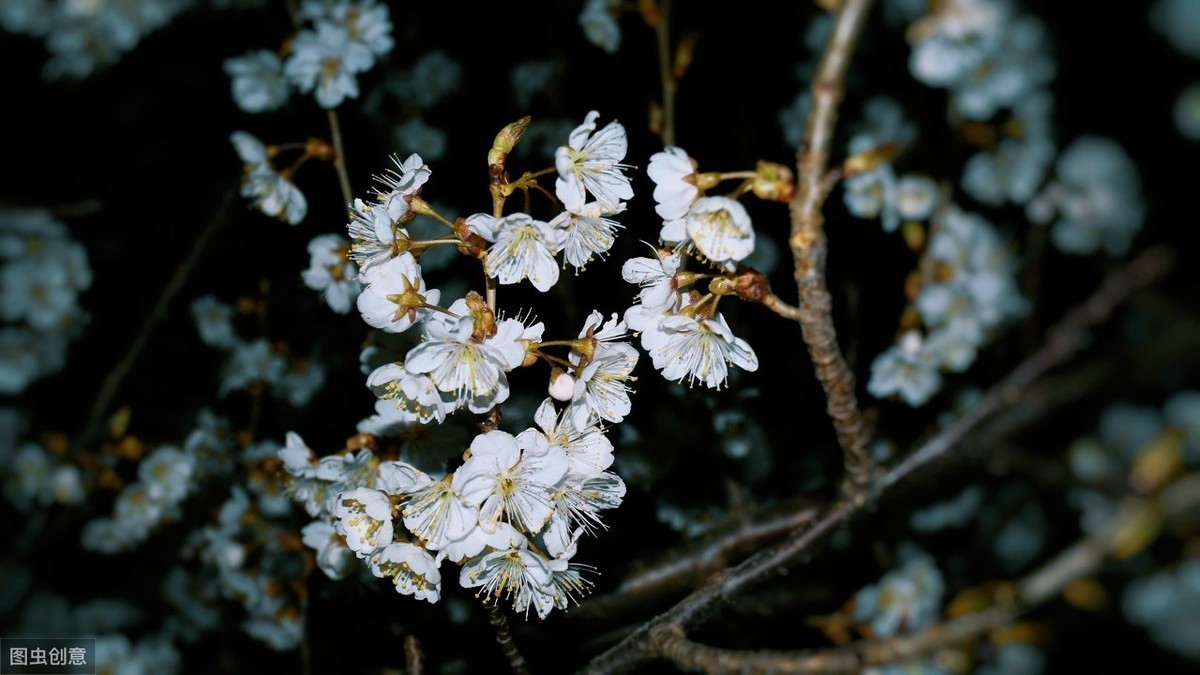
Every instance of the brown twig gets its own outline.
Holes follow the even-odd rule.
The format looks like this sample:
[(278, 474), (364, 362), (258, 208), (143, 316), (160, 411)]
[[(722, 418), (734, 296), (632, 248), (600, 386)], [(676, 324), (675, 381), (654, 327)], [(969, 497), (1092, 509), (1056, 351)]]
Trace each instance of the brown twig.
[(791, 218), (790, 246), (793, 256), (800, 308), (798, 320), (818, 378), (826, 394), (827, 406), (839, 443), (845, 454), (847, 493), (857, 502), (866, 502), (875, 476), (875, 467), (867, 449), (869, 438), (856, 398), (854, 377), (839, 348), (831, 314), (832, 300), (826, 284), (824, 272), (827, 251), (823, 207), (833, 184), (827, 170), (839, 105), (844, 95), (845, 75), (854, 47), (872, 4), (871, 0), (846, 0), (836, 14), (834, 25), (812, 84), (812, 104), (797, 165), (798, 189), (790, 204)]
[(514, 674), (519, 675), (530, 675), (526, 661), (518, 649), (514, 640), (506, 617), (502, 609), (493, 603), (486, 605), (490, 622), (495, 630), (497, 642), (500, 646)]
[[(1115, 308), (1137, 290), (1155, 282), (1171, 268), (1175, 257), (1168, 249), (1160, 247), (1145, 251), (1123, 268), (1111, 274), (1088, 300), (1072, 311), (1053, 329), (1041, 348), (1023, 361), (1006, 377), (990, 389), (974, 408), (918, 447), (881, 477), (877, 485), (882, 493), (944, 456), (993, 413), (1017, 402), (1025, 389), (1048, 370), (1067, 361), (1089, 344), (1088, 330), (1106, 320)], [(661, 656), (659, 649), (661, 639), (677, 627), (685, 631), (699, 624), (728, 598), (796, 562), (829, 534), (863, 510), (863, 503), (844, 497), (833, 503), (806, 528), (798, 531), (779, 543), (755, 554), (735, 567), (720, 572), (673, 607), (642, 625), (619, 643), (591, 661), (579, 672), (591, 674), (621, 672), (646, 659)]]
[(787, 319), (799, 322), (803, 315), (800, 308), (789, 304), (781, 299), (772, 292), (768, 292), (760, 302), (764, 307)]

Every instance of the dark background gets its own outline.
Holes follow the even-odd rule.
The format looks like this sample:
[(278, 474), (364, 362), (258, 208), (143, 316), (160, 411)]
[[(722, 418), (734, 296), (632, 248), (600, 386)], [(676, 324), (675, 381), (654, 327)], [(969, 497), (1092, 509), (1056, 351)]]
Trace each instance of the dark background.
[[(327, 384), (307, 408), (267, 407), (259, 427), (268, 438), (296, 429), (315, 448), (337, 448), (374, 403), (356, 366), (365, 328), (356, 315), (336, 316), (300, 280), (310, 238), (345, 227), (335, 175), (328, 166), (307, 166), (297, 179), (310, 204), (307, 220), (293, 228), (251, 211), (236, 193), (241, 168), (227, 137), (242, 128), (272, 143), (329, 136), (324, 113), (308, 98), (296, 95), (284, 110), (253, 117), (235, 108), (221, 61), (255, 48), (274, 48), (291, 30), (285, 12), (273, 4), (260, 10), (193, 9), (149, 36), (118, 64), (81, 82), (43, 83), (39, 73), (46, 54), (38, 40), (5, 34), (0, 40), (0, 91), (9, 92), (0, 111), (1, 204), (83, 211), (63, 219), (87, 249), (96, 280), (81, 302), (92, 320), (71, 351), (65, 373), (35, 384), (15, 403), (33, 411), (32, 431), (78, 432), (104, 377), (138, 332), (162, 290), (211, 220), (221, 220), (179, 297), (156, 327), (114, 404), (132, 406), (135, 434), (152, 442), (181, 441), (199, 408), (209, 404), (239, 423), (248, 415), (244, 398), (214, 399), (221, 356), (198, 341), (187, 305), (207, 292), (227, 301), (270, 287), (267, 332), (297, 354), (319, 354), (329, 373)], [(1091, 430), (1103, 406), (1119, 397), (1158, 406), (1169, 391), (1196, 384), (1197, 349), (1185, 345), (1170, 366), (1140, 377), (1137, 335), (1196, 318), (1198, 287), (1189, 263), (1198, 149), (1175, 132), (1170, 112), (1175, 96), (1200, 70), (1150, 29), (1142, 3), (1046, 2), (1027, 6), (1050, 25), (1060, 70), (1054, 84), (1060, 149), (1083, 133), (1112, 136), (1129, 152), (1141, 171), (1148, 216), (1134, 251), (1162, 242), (1178, 251), (1181, 263), (1155, 293), (1100, 331), (1086, 358), (1111, 366), (1104, 385), (1017, 438), (1029, 452), (1056, 459), (1070, 440)], [(436, 162), (424, 196), (467, 213), (489, 210), (484, 156), (497, 129), (524, 114), (580, 120), (590, 108), (626, 124), (630, 137), (629, 163), (640, 166), (662, 145), (645, 125), (649, 103), (659, 95), (652, 32), (633, 15), (622, 19), (623, 47), (611, 57), (586, 42), (576, 22), (577, 3), (504, 4), (392, 3), (396, 47), (389, 58), (359, 80), (364, 92), (434, 48), (444, 50), (464, 66), (462, 88), (423, 117), (449, 134), (447, 158)], [(708, 169), (743, 170), (761, 158), (790, 163), (795, 150), (784, 146), (776, 115), (804, 85), (793, 73), (809, 57), (801, 36), (814, 11), (805, 3), (740, 2), (718, 13), (677, 1), (675, 32), (699, 35), (694, 65), (680, 85), (677, 141)], [(681, 539), (652, 517), (657, 500), (723, 506), (726, 474), (740, 471), (714, 449), (709, 425), (696, 420), (710, 391), (671, 396), (644, 356), (631, 418), (651, 462), (663, 472), (651, 492), (632, 486), (624, 507), (609, 515), (610, 531), (583, 543), (578, 560), (598, 566), (597, 593), (614, 587), (629, 564)], [(742, 607), (710, 625), (701, 638), (727, 646), (792, 649), (822, 644), (803, 617), (830, 611), (884, 571), (873, 552), (903, 539), (907, 512), (975, 482), (993, 485), (1030, 479), (957, 463), (924, 487), (907, 490), (850, 529), (846, 548), (826, 551), (788, 578), (786, 599), (762, 614)], [(464, 657), (470, 671), (504, 667), (481, 612), (462, 625), (447, 624), (444, 608), (316, 575), (310, 615), (313, 672), (372, 672), (403, 665), (399, 634), (416, 632), (432, 667)], [(750, 408), (767, 432), (776, 459), (772, 475), (749, 486), (752, 501), (771, 501), (806, 486), (817, 499), (832, 494), (841, 458), (796, 328), (757, 307), (723, 307), (735, 331), (754, 346), (764, 367), (739, 381), (762, 392)], [(830, 277), (842, 342), (862, 382), (874, 355), (891, 344), (904, 300), (900, 282), (915, 261), (902, 243), (872, 223), (847, 217), (837, 192), (829, 204)], [(919, 412), (860, 394), (880, 432), (903, 448), (928, 431), (958, 386), (987, 386), (1008, 371), (1066, 309), (1086, 296), (1113, 263), (1099, 256), (1072, 258), (1047, 250), (1030, 318), (1002, 335), (967, 374), (948, 379), (946, 391)], [(904, 42), (875, 16), (854, 59), (843, 119), (854, 121), (863, 101), (879, 93), (898, 98), (921, 129), (921, 140), (900, 168), (956, 177), (971, 151), (944, 122), (945, 94), (910, 80)], [(619, 263), (658, 235), (645, 173), (633, 171), (636, 196), (612, 259), (566, 281), (549, 304), (532, 291), (504, 289), (506, 307), (535, 307), (551, 339), (573, 335), (587, 310), (622, 311), (634, 293), (620, 280)], [(1053, 603), (1034, 617), (1054, 627), (1048, 666), (1174, 669), (1184, 666), (1125, 623), (1116, 604), (1092, 614)], [(138, 581), (169, 568), (170, 544), (153, 540), (140, 551), (110, 559), (85, 554), (86, 580), (57, 555), (34, 577), (39, 585), (84, 598), (94, 588), (127, 589), (133, 602), (153, 606), (155, 587)], [(556, 616), (517, 627), (517, 636), (535, 672), (566, 672), (602, 650), (618, 626)], [(274, 655), (236, 630), (242, 609), (231, 604), (222, 634), (183, 653), (188, 671), (295, 669), (296, 654)], [(387, 142), (387, 120), (367, 119), (352, 100), (340, 108), (352, 185), (361, 198), (391, 153), (408, 154)], [(516, 109), (508, 83), (512, 65), (535, 58), (559, 59), (562, 70), (551, 95), (537, 97), (531, 110)], [(968, 561), (946, 576), (950, 592), (999, 576), (988, 568), (988, 554), (936, 536), (928, 544), (935, 559)], [(1047, 555), (1078, 537), (1077, 520), (1055, 488), (1034, 478), (1029, 483), (1052, 517)], [(784, 245), (788, 218), (783, 205), (751, 204), (759, 235)], [(1018, 208), (983, 213), (1021, 242), (1031, 236)], [(783, 264), (772, 278), (781, 297), (794, 298)], [(444, 593), (469, 600), (445, 564)], [(540, 387), (540, 374), (514, 374), (514, 386)], [(713, 394), (719, 407), (737, 404), (736, 390)], [(589, 293), (586, 308), (565, 302), (574, 290)], [(61, 534), (48, 545), (76, 547), (75, 539)]]

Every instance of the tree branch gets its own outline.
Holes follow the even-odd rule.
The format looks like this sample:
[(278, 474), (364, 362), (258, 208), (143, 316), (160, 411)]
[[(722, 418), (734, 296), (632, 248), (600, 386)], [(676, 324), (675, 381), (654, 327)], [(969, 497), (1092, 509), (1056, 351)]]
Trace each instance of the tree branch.
[(791, 218), (790, 246), (793, 256), (800, 308), (798, 320), (814, 366), (815, 373), (826, 394), (827, 406), (839, 443), (845, 454), (848, 493), (858, 502), (866, 501), (876, 469), (867, 449), (868, 435), (856, 400), (855, 379), (838, 346), (831, 313), (832, 301), (824, 275), (827, 247), (824, 225), (823, 207), (832, 186), (827, 168), (839, 106), (844, 94), (844, 80), (853, 49), (871, 7), (871, 0), (845, 0), (837, 12), (833, 28), (812, 83), (812, 104), (797, 165), (798, 189), (790, 204)]
[[(1088, 330), (1108, 319), (1114, 309), (1135, 291), (1156, 282), (1172, 267), (1175, 258), (1167, 248), (1159, 247), (1145, 251), (1123, 268), (1111, 274), (1088, 300), (1068, 314), (1051, 332), (1041, 348), (1018, 365), (1008, 376), (992, 387), (974, 408), (918, 447), (881, 477), (878, 487), (882, 493), (944, 456), (992, 414), (1019, 401), (1024, 390), (1048, 370), (1067, 361), (1089, 344)], [(619, 643), (591, 661), (579, 672), (590, 674), (621, 672), (646, 659), (662, 656), (659, 647), (661, 638), (676, 627), (685, 631), (699, 624), (726, 600), (752, 584), (760, 581), (793, 564), (827, 536), (862, 510), (863, 504), (844, 497), (833, 503), (805, 529), (796, 532), (781, 542), (757, 553), (735, 567), (720, 572), (673, 607), (644, 624)]]
[(1181, 517), (1200, 506), (1200, 474), (1193, 473), (1176, 480), (1155, 499), (1132, 498), (1134, 502), (1116, 513), (1097, 529), (1094, 536), (1084, 537), (1013, 585), (1015, 592), (1007, 601), (927, 627), (915, 633), (883, 639), (865, 640), (832, 649), (788, 652), (778, 651), (747, 651), (716, 648), (689, 641), (678, 626), (666, 627), (657, 636), (658, 651), (681, 669), (713, 675), (752, 672), (823, 674), (855, 673), (866, 667), (886, 665), (920, 657), (938, 648), (966, 642), (997, 628), (1011, 624), (1022, 614), (1057, 597), (1071, 581), (1095, 572), (1118, 545), (1125, 525), (1143, 510), (1162, 513), (1167, 520)]
[(607, 595), (590, 599), (569, 615), (573, 619), (608, 618), (635, 604), (644, 604), (650, 599), (700, 583), (711, 574), (729, 566), (736, 555), (746, 555), (768, 542), (811, 522), (819, 510), (809, 500), (794, 499), (789, 501), (735, 514), (696, 539), (690, 539), (664, 555), (646, 564), (625, 578), (617, 589)]

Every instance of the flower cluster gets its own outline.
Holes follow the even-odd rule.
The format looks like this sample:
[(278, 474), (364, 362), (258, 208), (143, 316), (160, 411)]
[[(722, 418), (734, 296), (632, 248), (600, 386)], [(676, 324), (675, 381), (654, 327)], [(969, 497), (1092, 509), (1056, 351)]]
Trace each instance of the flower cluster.
[(305, 285), (314, 290), (321, 292), (323, 298), (332, 310), (340, 314), (347, 314), (354, 305), (361, 289), (356, 265), (349, 258), (350, 242), (339, 234), (326, 234), (317, 236), (309, 242), (310, 267), (301, 274)]
[(1200, 659), (1200, 645), (1195, 638), (1200, 627), (1200, 562), (1192, 558), (1180, 564), (1177, 569), (1163, 571), (1134, 580), (1125, 590), (1121, 599), (1122, 609), (1130, 621), (1145, 628), (1154, 641), (1164, 647), (1193, 660)]
[(555, 607), (565, 608), (592, 584), (581, 576), (582, 566), (571, 562), (581, 536), (602, 526), (600, 511), (619, 506), (626, 488), (620, 478), (607, 470), (613, 460), (612, 447), (595, 417), (588, 417), (586, 426), (576, 427), (572, 409), (558, 411), (548, 397), (535, 414), (537, 426), (514, 436), (499, 429), (476, 436), (454, 472), (427, 472), (404, 460), (380, 458), (367, 447), (317, 459), (297, 435), (291, 434), (280, 456), (293, 480), (292, 493), (316, 520), (304, 528), (304, 543), (316, 551), (318, 565), (331, 578), (343, 578), (352, 568), (355, 558), (362, 560), (376, 577), (391, 579), (398, 592), (434, 603), (442, 596), (440, 564), (447, 559), (463, 566), (458, 580), (464, 588), (480, 588), (479, 594), (489, 602), (508, 601), (517, 612), (533, 610), (543, 618)]
[(0, 211), (0, 317), (5, 323), (0, 326), (0, 394), (11, 395), (24, 391), (33, 381), (59, 371), (64, 364), (69, 343), (80, 331), (87, 318), (78, 301), (79, 294), (92, 286), (92, 275), (85, 248), (70, 237), (65, 226), (45, 210)]
[(43, 78), (50, 80), (64, 78), (83, 79), (96, 71), (117, 62), (123, 55), (136, 47), (142, 37), (165, 25), (190, 4), (189, 0), (92, 0), (85, 2), (66, 0), (23, 0), (5, 3), (0, 10), (0, 26), (11, 32), (43, 38), (51, 57), (43, 67)]
[[(220, 506), (215, 522), (193, 532), (183, 551), (215, 569), (217, 584), (222, 596), (239, 601), (249, 616), (240, 624), (246, 633), (279, 651), (294, 649), (301, 641), (304, 625), (295, 582), (305, 578), (302, 566), (297, 564), (302, 545), (295, 534), (289, 516), (290, 502), (280, 493), (251, 493), (239, 485), (234, 485), (229, 498)], [(271, 470), (279, 464), (275, 454), (276, 445), (264, 445), (263, 452), (251, 452), (247, 464), (255, 471)]]
[(277, 170), (272, 162), (277, 149), (269, 148), (251, 134), (241, 131), (234, 131), (230, 138), (243, 165), (243, 172), (240, 194), (252, 200), (253, 206), (267, 215), (295, 225), (301, 222), (307, 214), (307, 199), (292, 181), (293, 168)]
[[(914, 77), (930, 86), (949, 89), (952, 115), (983, 133), (965, 133), (983, 147), (968, 160), (961, 179), (963, 189), (975, 199), (993, 207), (1006, 203), (1027, 204), (1036, 194), (1057, 149), (1053, 129), (1053, 97), (1048, 88), (1058, 69), (1050, 50), (1046, 26), (1038, 18), (1020, 11), (1009, 0), (954, 0), (933, 6), (910, 26), (908, 33), (912, 47), (909, 64)], [(992, 120), (997, 120), (995, 131), (983, 131)]]
[(938, 203), (938, 188), (933, 179), (921, 174), (906, 174), (898, 178), (891, 160), (909, 146), (915, 138), (915, 127), (905, 119), (904, 112), (898, 103), (886, 97), (874, 97), (865, 104), (862, 127), (852, 138), (849, 145), (850, 158), (846, 162), (848, 169), (843, 185), (843, 197), (849, 213), (861, 218), (879, 218), (885, 232), (895, 232), (901, 221), (925, 221), (932, 215)]
[[(137, 462), (137, 480), (124, 485), (116, 497), (111, 515), (94, 518), (82, 526), (81, 543), (84, 549), (110, 555), (130, 550), (146, 540), (160, 525), (179, 519), (182, 504), (194, 490), (203, 476), (219, 474), (228, 469), (224, 458), (233, 450), (226, 422), (206, 412), (200, 416), (198, 425), (187, 437), (181, 447), (173, 445), (159, 446)], [(137, 454), (135, 443), (125, 454)]]
[(1081, 524), (1086, 531), (1094, 532), (1099, 525), (1110, 520), (1121, 506), (1112, 496), (1131, 489), (1137, 493), (1151, 493), (1173, 478), (1180, 468), (1200, 468), (1200, 391), (1182, 391), (1169, 398), (1160, 410), (1151, 407), (1122, 403), (1113, 404), (1101, 415), (1098, 432), (1078, 439), (1068, 449), (1069, 466), (1073, 475), (1082, 484), (1070, 496), (1081, 512)]
[[(57, 457), (61, 452), (56, 453), (42, 444), (28, 441), (17, 447), (11, 447), (7, 442), (0, 447), (0, 461), (13, 469), (5, 478), (3, 490), (10, 502), (21, 512), (28, 512), (54, 504), (77, 505), (86, 501), (85, 476), (77, 465)], [(0, 423), (17, 424), (15, 419), (1, 419)]]
[(247, 341), (238, 336), (233, 323), (234, 308), (207, 294), (193, 301), (191, 310), (199, 335), (205, 344), (228, 354), (222, 370), (219, 394), (225, 396), (232, 392), (244, 390), (255, 392), (266, 386), (277, 397), (296, 407), (301, 407), (307, 404), (325, 381), (325, 368), (319, 363), (310, 359), (290, 359), (264, 337)]
[[(670, 146), (651, 156), (647, 172), (655, 184), (656, 213), (664, 220), (659, 237), (662, 248), (654, 250), (653, 257), (634, 257), (625, 263), (622, 270), (624, 280), (640, 286), (637, 302), (624, 313), (629, 328), (640, 333), (641, 344), (666, 379), (701, 383), (710, 388), (719, 388), (727, 382), (729, 363), (751, 372), (758, 368), (758, 357), (746, 341), (735, 336), (717, 306), (722, 296), (739, 293), (737, 278), (746, 270), (741, 264), (754, 252), (756, 236), (748, 211), (737, 199), (729, 196), (710, 196), (705, 193), (726, 177), (718, 173), (698, 173), (697, 164), (682, 148)], [(756, 172), (734, 174), (747, 179), (739, 193), (749, 190), (766, 199), (786, 201), (792, 188), (787, 168), (761, 161)], [(686, 271), (686, 262), (692, 259), (707, 265), (715, 271), (710, 274)], [(687, 286), (712, 277), (707, 295)]]
[(1024, 314), (1027, 304), (1020, 294), (1016, 281), (1016, 262), (993, 227), (981, 217), (950, 206), (942, 216), (925, 252), (924, 274), (913, 304), (927, 332), (923, 335), (915, 329), (904, 331), (895, 345), (881, 354), (873, 363), (868, 391), (877, 398), (897, 394), (915, 408), (926, 402), (941, 387), (940, 371), (963, 372), (974, 362), (978, 350), (995, 328)]
[[(139, 608), (124, 599), (98, 598), (83, 602), (46, 591), (31, 592), (19, 616), (12, 615), (5, 634), (20, 638), (34, 638), (46, 635), (95, 635), (95, 649), (88, 662), (98, 673), (174, 673), (182, 670), (182, 658), (173, 643), (172, 626), (147, 626), (150, 622)], [(8, 581), (28, 581), (28, 577), (20, 574), (10, 577)], [(19, 597), (28, 591), (22, 588), (14, 597)]]
[[(599, 512), (619, 506), (626, 489), (620, 478), (607, 470), (613, 462), (613, 447), (602, 425), (621, 422), (630, 411), (629, 382), (638, 357), (635, 349), (621, 339), (627, 335), (625, 322), (592, 311), (574, 340), (544, 341), (544, 323), (503, 317), (482, 295), (472, 290), (444, 307), (441, 291), (426, 284), (421, 261), (429, 249), (451, 246), (479, 260), (487, 276), (504, 286), (525, 280), (544, 293), (559, 280), (558, 254), (577, 269), (610, 250), (618, 224), (607, 217), (621, 212), (633, 193), (621, 163), (627, 144), (624, 127), (614, 122), (596, 130), (598, 113), (592, 111), (555, 155), (556, 195), (566, 210), (546, 222), (526, 213), (476, 214), (450, 222), (420, 196), (432, 172), (415, 153), (381, 176), (373, 200), (355, 199), (348, 231), (362, 289), (356, 305), (365, 323), (390, 335), (419, 330), (423, 338), (398, 360), (373, 368), (366, 383), (381, 398), (376, 415), (359, 424), (371, 440), (319, 459), (295, 433), (278, 454), (291, 480), (291, 494), (315, 520), (303, 529), (303, 542), (315, 551), (318, 565), (331, 579), (344, 577), (360, 559), (375, 577), (391, 579), (398, 592), (435, 603), (441, 596), (441, 563), (447, 559), (462, 566), (459, 582), (490, 602), (508, 601), (517, 611), (545, 616), (555, 607), (564, 608), (592, 585), (572, 560), (581, 536), (603, 526)], [(454, 457), (404, 446), (399, 454), (377, 447), (373, 440), (396, 429), (438, 422), (463, 407), (474, 414), (488, 414), (509, 399), (508, 373), (543, 360), (552, 364), (550, 393), (534, 414), (536, 425), (515, 435), (495, 428), (473, 438), (467, 451), (451, 448), (462, 460), (452, 472), (445, 468)], [(441, 221), (450, 231), (440, 238), (417, 240), (410, 233), (410, 225), (419, 214)], [(552, 346), (570, 347), (566, 358), (551, 357), (542, 350)], [(516, 185), (529, 189), (537, 175), (527, 174)]]
[(433, 50), (423, 55), (405, 70), (390, 69), (388, 79), (367, 97), (363, 107), (371, 114), (388, 120), (391, 127), (390, 135), (393, 145), (409, 149), (429, 161), (438, 161), (445, 155), (447, 144), (447, 133), (429, 122), (439, 117), (436, 107), (461, 88), (462, 66), (442, 50)]
[(232, 95), (238, 106), (246, 112), (259, 113), (278, 109), (286, 103), (293, 87), (301, 93), (314, 93), (317, 103), (324, 108), (336, 108), (346, 98), (356, 98), (359, 93), (357, 75), (373, 67), (377, 58), (387, 55), (393, 48), (392, 27), (387, 6), (374, 0), (339, 0), (333, 3), (322, 0), (303, 0), (299, 14), (312, 25), (300, 30), (290, 42), (290, 51), (285, 61), (277, 53), (267, 50), (258, 50), (225, 61), (225, 69), (231, 78)]
[(867, 586), (858, 592), (855, 598), (855, 618), (860, 621), (869, 621), (874, 635), (880, 637), (891, 637), (901, 633), (914, 633), (936, 622), (940, 615), (942, 597), (945, 590), (942, 574), (930, 556), (909, 550), (903, 564), (883, 576), (877, 584)]
[(1136, 167), (1120, 145), (1107, 138), (1085, 136), (1075, 140), (1059, 157), (1056, 164), (1056, 179), (1047, 184), (1027, 208), (1030, 219), (1044, 225), (1054, 220), (1049, 236), (1057, 248), (1067, 253), (1081, 255), (1090, 254), (1102, 249), (1111, 256), (1122, 256), (1127, 252), (1145, 217), (1145, 211), (1140, 192), (1140, 180)]

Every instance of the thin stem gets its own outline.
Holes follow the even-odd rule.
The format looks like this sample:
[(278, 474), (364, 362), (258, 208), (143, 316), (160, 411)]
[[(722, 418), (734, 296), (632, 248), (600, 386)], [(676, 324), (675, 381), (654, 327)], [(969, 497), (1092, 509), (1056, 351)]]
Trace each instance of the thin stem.
[(719, 174), (722, 181), (736, 179), (752, 179), (758, 176), (757, 172), (753, 171), (746, 170), (742, 171), (728, 172), (723, 172)]
[(801, 317), (801, 311), (798, 307), (788, 304), (770, 291), (763, 299), (762, 304), (770, 310), (783, 317), (795, 321), (799, 321)]
[(838, 345), (832, 318), (832, 300), (824, 276), (827, 246), (822, 209), (832, 186), (827, 168), (839, 106), (844, 94), (844, 80), (851, 55), (872, 4), (871, 0), (846, 0), (841, 6), (812, 84), (813, 101), (797, 166), (798, 189), (790, 205), (792, 222), (790, 241), (795, 267), (794, 276), (798, 287), (800, 311), (798, 320), (818, 378), (826, 394), (828, 410), (845, 457), (847, 479), (843, 487), (858, 503), (868, 500), (877, 469), (867, 449), (869, 437), (856, 400), (855, 380)]
[(496, 632), (496, 638), (513, 672), (517, 675), (530, 675), (526, 661), (519, 651), (512, 637), (507, 619), (502, 610), (494, 604), (487, 604), (489, 619)]
[(663, 118), (661, 136), (664, 145), (670, 146), (675, 144), (675, 97), (677, 89), (677, 82), (674, 75), (672, 65), (669, 27), (671, 12), (671, 0), (660, 0), (659, 7), (659, 16), (655, 27), (658, 61), (662, 91), (663, 103)]
[(346, 156), (341, 134), (339, 120), (335, 110), (331, 109), (327, 111), (333, 144), (336, 155), (334, 162), (344, 203), (348, 213), (353, 203), (353, 195), (346, 166)]

